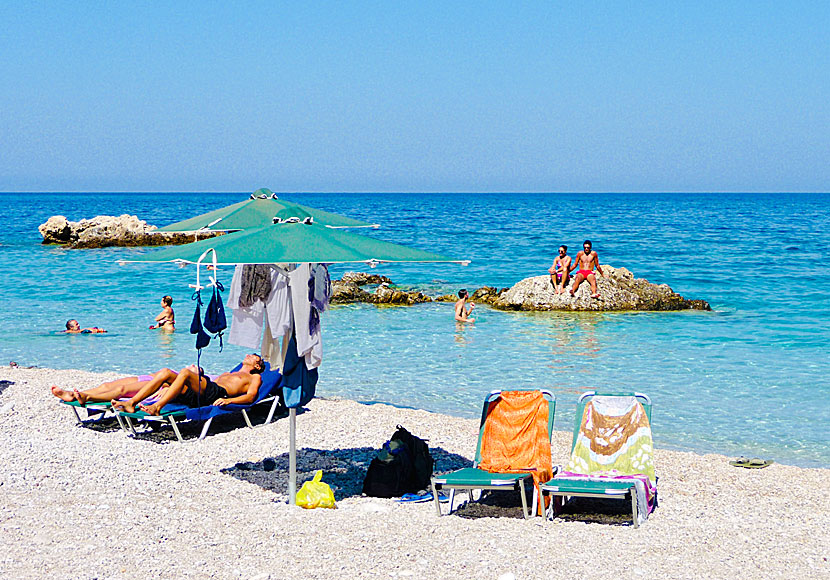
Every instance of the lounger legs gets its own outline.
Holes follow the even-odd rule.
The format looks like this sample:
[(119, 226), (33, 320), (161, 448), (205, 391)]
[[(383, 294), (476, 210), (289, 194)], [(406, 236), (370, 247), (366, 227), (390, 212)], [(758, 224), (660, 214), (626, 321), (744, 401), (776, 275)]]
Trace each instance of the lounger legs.
[(275, 397), (268, 414), (265, 424), (269, 424), (272, 421), (279, 403), (279, 398)]
[(633, 520), (633, 524), (634, 528), (638, 528), (638, 510), (636, 489), (634, 487), (630, 491), (632, 506)]
[(241, 412), (248, 427), (253, 429), (253, 426), (245, 409), (242, 409)]
[[(206, 436), (208, 432), (210, 426), (212, 422), (213, 417), (210, 417), (205, 423), (199, 436), (199, 440), (203, 440)], [(175, 423), (173, 423), (174, 427), (176, 431), (177, 435), (179, 435), (178, 429), (175, 427)], [(171, 421), (172, 423), (172, 417), (170, 417)], [(180, 436), (178, 437), (182, 440)], [(247, 420), (247, 415), (246, 418)], [(249, 425), (250, 427), (250, 422)]]
[[(177, 424), (173, 416), (167, 417), (180, 443), (185, 441), (182, 437)], [(203, 429), (203, 433), (200, 439), (206, 434), (206, 430), (208, 425), (209, 425), (210, 421), (208, 421), (205, 426), (205, 429)]]
[(521, 496), (523, 515), (525, 519), (529, 519), (530, 515), (528, 511), (527, 499), (524, 484), (524, 480), (520, 480), (518, 483), (519, 487), (519, 491)]

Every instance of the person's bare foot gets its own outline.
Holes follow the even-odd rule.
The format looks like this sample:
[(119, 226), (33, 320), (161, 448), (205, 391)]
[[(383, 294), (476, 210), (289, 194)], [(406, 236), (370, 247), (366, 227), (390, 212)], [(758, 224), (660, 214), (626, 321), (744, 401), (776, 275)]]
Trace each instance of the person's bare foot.
[(139, 404), (139, 409), (143, 411), (149, 415), (156, 415), (154, 416), (160, 415), (161, 406), (156, 403), (155, 404), (147, 405)]
[(598, 293), (594, 294), (593, 295), (592, 293), (591, 298), (597, 299), (600, 298), (600, 294)]
[(75, 400), (75, 396), (73, 392), (61, 389), (56, 386), (52, 386), (51, 389), (52, 394), (57, 397), (66, 402), (71, 402)]
[(569, 290), (569, 293), (572, 298), (573, 296), (574, 298), (575, 294), (573, 290)]
[(89, 396), (82, 392), (77, 389), (73, 389), (73, 393), (75, 398), (81, 405), (85, 405), (89, 400)]
[(135, 413), (135, 406), (127, 401), (122, 401), (114, 399), (111, 402), (113, 410), (121, 411), (129, 413)]

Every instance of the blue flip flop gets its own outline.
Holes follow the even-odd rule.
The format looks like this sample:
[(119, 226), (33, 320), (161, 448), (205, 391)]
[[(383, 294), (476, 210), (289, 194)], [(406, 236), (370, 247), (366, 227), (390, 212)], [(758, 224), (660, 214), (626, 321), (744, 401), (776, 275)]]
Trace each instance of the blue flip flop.
[[(399, 503), (418, 503), (430, 501), (434, 500), (432, 492), (426, 492), (422, 494), (416, 494), (410, 493), (404, 494), (401, 498), (396, 501)], [(442, 492), (439, 492), (439, 501), (444, 502), (449, 501), (449, 497)]]

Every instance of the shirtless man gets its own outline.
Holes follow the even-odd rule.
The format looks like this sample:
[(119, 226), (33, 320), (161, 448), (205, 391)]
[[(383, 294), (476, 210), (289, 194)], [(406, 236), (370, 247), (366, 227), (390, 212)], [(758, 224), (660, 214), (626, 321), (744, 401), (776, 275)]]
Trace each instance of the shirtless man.
[[(247, 404), (254, 401), (262, 382), (260, 374), (264, 369), (264, 360), (257, 354), (249, 354), (244, 358), (240, 371), (223, 373), (213, 381), (189, 367), (181, 370), (174, 378), (163, 372), (157, 373), (138, 393), (126, 401), (112, 400), (113, 409), (134, 413), (136, 406), (150, 415), (159, 415), (161, 410), (166, 404), (173, 402), (191, 407), (197, 407), (206, 403), (221, 406), (229, 404)], [(170, 382), (169, 386), (154, 403), (149, 405), (139, 404), (162, 387), (165, 382)]]
[(571, 261), (571, 257), (567, 255), (567, 246), (563, 245), (559, 247), (559, 254), (555, 259), (551, 268), (548, 270), (551, 276), (551, 284), (554, 286), (556, 294), (564, 293), (570, 279)]
[(468, 293), (466, 289), (461, 289), (458, 293), (459, 299), (455, 304), (455, 320), (458, 322), (468, 322), (472, 323), (476, 320), (469, 317), (475, 307), (474, 303), (469, 303), (469, 310), (465, 307), (468, 296)]
[(570, 295), (573, 296), (583, 281), (586, 280), (590, 283), (592, 292), (591, 298), (600, 298), (597, 287), (596, 277), (594, 273), (594, 267), (604, 278), (604, 274), (598, 260), (598, 256), (597, 252), (592, 250), (592, 242), (586, 239), (583, 244), (583, 250), (577, 253), (574, 264), (571, 266), (571, 270), (579, 268), (574, 280), (573, 286), (570, 290)]
[(161, 305), (163, 309), (161, 313), (155, 317), (156, 324), (150, 326), (149, 329), (161, 329), (166, 332), (175, 332), (175, 316), (172, 307), (172, 296), (164, 296), (161, 300)]
[(66, 328), (65, 333), (85, 333), (106, 333), (106, 330), (97, 327), (87, 328), (81, 329), (79, 322), (75, 319), (71, 319), (66, 322)]

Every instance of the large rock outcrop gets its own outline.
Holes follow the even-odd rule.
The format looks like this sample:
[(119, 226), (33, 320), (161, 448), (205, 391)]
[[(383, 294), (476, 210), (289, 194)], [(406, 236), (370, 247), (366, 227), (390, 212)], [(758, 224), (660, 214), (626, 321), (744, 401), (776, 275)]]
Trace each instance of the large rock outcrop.
[[(687, 299), (671, 290), (667, 284), (653, 284), (644, 279), (636, 279), (628, 269), (602, 265), (606, 277), (597, 277), (600, 298), (591, 298), (590, 285), (585, 281), (573, 297), (567, 292), (557, 295), (548, 275), (532, 277), (520, 281), (510, 288), (481, 287), (471, 294), (470, 301), (488, 304), (499, 310), (548, 311), (666, 311), (690, 309), (712, 310), (706, 301)], [(344, 275), (342, 280), (334, 280), (332, 303), (346, 303), (361, 302), (381, 304), (409, 305), (431, 301), (451, 302), (457, 299), (452, 295), (430, 297), (418, 291), (402, 291), (390, 287), (391, 281), (387, 278), (369, 274), (349, 272)], [(362, 285), (378, 284), (372, 293), (362, 289)]]
[(602, 265), (605, 277), (597, 275), (599, 298), (591, 298), (590, 283), (584, 281), (573, 297), (567, 292), (557, 295), (548, 275), (536, 276), (522, 280), (510, 288), (497, 293), (492, 289), (481, 289), (474, 294), (473, 298), (503, 310), (548, 311), (669, 311), (689, 309), (711, 310), (710, 304), (702, 300), (689, 300), (676, 293), (666, 284), (654, 284), (642, 278), (636, 278), (628, 269)]
[(197, 236), (193, 234), (158, 232), (156, 227), (137, 217), (125, 214), (120, 216), (99, 216), (74, 222), (69, 221), (65, 216), (53, 216), (38, 227), (39, 231), (43, 237), (43, 244), (59, 244), (74, 248), (98, 248), (114, 246), (149, 246), (183, 244), (222, 234), (218, 232), (201, 233)]

